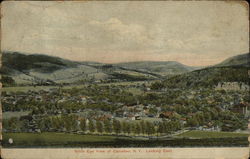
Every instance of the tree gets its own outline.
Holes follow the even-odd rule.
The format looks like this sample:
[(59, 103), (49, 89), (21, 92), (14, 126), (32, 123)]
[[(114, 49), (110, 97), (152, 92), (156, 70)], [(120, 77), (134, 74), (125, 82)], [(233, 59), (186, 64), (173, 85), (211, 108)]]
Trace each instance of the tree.
[(9, 123), (9, 119), (3, 119), (2, 122), (3, 129), (10, 131), (9, 130), (11, 129)]
[(122, 132), (125, 133), (126, 133), (126, 132), (128, 128), (128, 123), (124, 121), (123, 121), (121, 125), (122, 125)]
[(11, 131), (17, 131), (18, 127), (18, 121), (19, 121), (17, 117), (13, 117), (9, 119), (8, 122), (8, 126), (10, 127)]
[(162, 121), (158, 126), (157, 131), (158, 135), (159, 134), (165, 133), (164, 129), (164, 125)]
[(147, 99), (145, 100), (152, 101), (159, 99), (159, 95), (155, 93), (148, 93), (145, 98)]
[(204, 119), (207, 121), (211, 121), (212, 117), (210, 112), (205, 112), (204, 115)]
[(62, 116), (63, 122), (64, 120), (64, 125), (66, 129), (68, 132), (71, 131), (76, 131), (77, 129), (77, 121), (76, 123), (77, 116), (72, 114), (73, 115), (66, 115)]
[(193, 127), (198, 126), (199, 123), (198, 122), (196, 118), (194, 117), (192, 117), (187, 120), (187, 125)]
[(105, 120), (104, 123), (104, 131), (107, 133), (111, 133), (112, 131), (112, 126), (110, 121), (109, 120)]
[(244, 94), (243, 100), (246, 102), (250, 103), (250, 98), (249, 94), (245, 95)]
[(126, 128), (124, 132), (125, 133), (127, 133), (129, 135), (131, 132), (131, 126), (132, 126), (128, 121), (126, 124)]
[(72, 127), (72, 130), (75, 131), (76, 131), (78, 126), (76, 120), (77, 122), (77, 116), (75, 115), (70, 115), (70, 119)]
[(164, 85), (162, 82), (156, 81), (158, 82), (154, 82), (150, 87), (151, 89), (156, 90), (160, 90), (166, 87)]
[(93, 121), (91, 120), (89, 120), (88, 128), (91, 133), (95, 132), (95, 126)]
[(98, 121), (97, 120), (96, 125), (97, 131), (102, 134), (103, 132), (103, 126), (102, 122)]
[(151, 122), (147, 121), (145, 125), (145, 129), (147, 134), (149, 135), (147, 136), (154, 134), (155, 133), (155, 129), (153, 124)]
[(141, 133), (142, 133), (141, 129), (142, 131), (140, 124), (138, 122), (135, 126), (135, 133), (139, 135)]
[(217, 109), (213, 108), (210, 109), (211, 115), (212, 120), (218, 120), (219, 113), (218, 113)]
[(136, 127), (135, 123), (131, 123), (130, 128), (131, 126), (131, 132), (134, 134), (136, 134)]
[(154, 108), (150, 108), (149, 111), (150, 114), (156, 115), (157, 114), (157, 110), (154, 106)]
[(121, 131), (121, 125), (120, 121), (116, 120), (113, 120), (113, 128), (114, 132), (118, 135)]
[[(42, 131), (49, 131), (52, 126), (52, 123), (49, 117), (43, 117), (42, 119), (38, 120), (38, 126), (41, 130)], [(26, 125), (26, 120), (24, 120), (23, 123), (24, 124), (23, 126), (25, 129)]]
[(131, 132), (131, 124), (128, 122), (123, 122), (122, 125), (122, 129), (123, 133), (125, 133), (130, 134)]
[(81, 119), (80, 122), (80, 128), (84, 133), (86, 130), (86, 119)]
[(199, 125), (203, 125), (204, 123), (204, 119), (205, 121), (203, 113), (197, 113), (196, 116), (195, 116), (199, 124)]
[(11, 86), (15, 85), (15, 81), (12, 77), (6, 76), (2, 76), (2, 79), (1, 77), (0, 81), (3, 85), (4, 86)]
[[(21, 128), (21, 132), (27, 132), (29, 128), (29, 121), (27, 120), (22, 120), (21, 125), (22, 125)], [(49, 119), (47, 123), (46, 121), (46, 125), (45, 128), (46, 126), (46, 131), (48, 131), (51, 126), (51, 123)]]
[(60, 117), (54, 116), (56, 117), (51, 117), (51, 122), (52, 128), (56, 130), (57, 131), (61, 130), (63, 123), (62, 125), (62, 121)]
[(144, 134), (146, 133), (145, 126), (145, 122), (142, 120), (140, 123), (140, 131), (143, 135)]

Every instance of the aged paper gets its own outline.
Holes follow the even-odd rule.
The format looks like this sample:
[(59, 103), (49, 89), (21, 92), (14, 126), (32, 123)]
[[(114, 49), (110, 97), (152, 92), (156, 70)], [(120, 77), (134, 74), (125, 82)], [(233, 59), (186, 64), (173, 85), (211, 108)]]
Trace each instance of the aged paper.
[(112, 158), (125, 159), (226, 159), (245, 159), (249, 157), (249, 126), (250, 108), (249, 83), (250, 72), (249, 49), (249, 8), (247, 2), (243, 1), (6, 1), (1, 3), (1, 103), (2, 107), (1, 114), (2, 124), (1, 157), (5, 159), (60, 159), (108, 159)]

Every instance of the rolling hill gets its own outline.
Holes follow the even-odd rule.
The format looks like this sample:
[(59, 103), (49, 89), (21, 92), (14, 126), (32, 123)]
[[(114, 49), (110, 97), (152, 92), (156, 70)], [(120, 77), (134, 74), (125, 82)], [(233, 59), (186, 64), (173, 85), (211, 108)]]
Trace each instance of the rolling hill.
[(238, 67), (229, 66), (225, 67), (217, 67), (207, 68), (179, 75), (177, 75), (168, 79), (164, 81), (163, 82), (166, 88), (188, 88), (186, 89), (193, 88), (211, 88), (217, 85), (221, 82), (239, 82), (248, 83), (248, 68), (244, 67)]
[(225, 60), (217, 65), (215, 65), (215, 67), (228, 66), (242, 66), (249, 67), (250, 65), (250, 54), (248, 53), (244, 54), (242, 54), (240, 55), (234, 56)]
[(3, 65), (2, 69), (3, 73), (12, 73), (14, 70), (22, 72), (25, 71), (32, 69), (33, 69), (39, 72), (49, 73), (60, 69), (71, 67), (75, 67), (79, 64), (78, 63), (67, 60), (62, 59), (57, 57), (51, 57), (51, 56), (36, 54), (38, 55), (27, 55), (16, 52), (11, 53), (9, 52), (4, 52), (2, 56), (2, 65)]
[(155, 61), (138, 61), (140, 62), (136, 62), (120, 63), (115, 65), (125, 68), (132, 69), (149, 72), (153, 72), (165, 76), (163, 75), (175, 74), (179, 74), (189, 72), (199, 68), (195, 67), (193, 67), (187, 66), (175, 61), (161, 61), (163, 62)]
[(249, 83), (249, 77), (248, 72), (250, 68), (249, 61), (249, 54), (243, 54), (241, 55), (240, 55), (229, 58), (222, 62), (216, 65), (209, 67), (182, 74), (174, 76), (168, 79), (163, 81), (163, 85), (167, 88), (204, 88), (213, 87), (219, 83), (222, 82), (238, 82)]
[(17, 52), (3, 52), (2, 57), (2, 67), (0, 70), (2, 77), (2, 81), (5, 86), (15, 84), (19, 85), (44, 84), (67, 84), (89, 82), (99, 82), (103, 81), (107, 82), (124, 81), (139, 81), (159, 79), (163, 80), (168, 77), (164, 82), (168, 87), (174, 87), (174, 85), (178, 85), (180, 87), (206, 86), (217, 83), (220, 81), (246, 81), (247, 77), (247, 71), (250, 66), (249, 58), (249, 54), (244, 54), (232, 57), (216, 65), (202, 69), (198, 67), (190, 67), (174, 61), (165, 61), (161, 62), (157, 61), (145, 61), (110, 64), (106, 64), (88, 61), (80, 62), (73, 61), (41, 54), (34, 54), (30, 55)]
[(150, 61), (146, 62), (133, 62), (129, 63), (107, 64), (89, 61), (79, 62), (67, 60), (62, 58), (39, 54), (34, 54), (30, 55), (17, 52), (3, 52), (2, 57), (2, 67), (0, 71), (2, 77), (2, 81), (5, 86), (15, 84), (19, 85), (42, 84), (57, 84), (64, 83), (66, 84), (99, 81), (137, 81), (148, 80), (161, 79), (168, 75), (172, 75), (179, 74), (191, 71), (195, 69), (191, 67), (183, 65), (177, 62), (172, 61), (166, 62), (154, 62)]

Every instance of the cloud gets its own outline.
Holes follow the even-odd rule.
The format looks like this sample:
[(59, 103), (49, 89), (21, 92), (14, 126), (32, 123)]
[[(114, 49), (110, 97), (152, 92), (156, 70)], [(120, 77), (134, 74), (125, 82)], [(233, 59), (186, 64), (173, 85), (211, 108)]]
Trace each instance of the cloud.
[[(102, 36), (113, 38), (111, 39), (114, 43), (112, 44), (117, 45), (121, 48), (133, 49), (138, 48), (148, 47), (152, 41), (149, 36), (145, 27), (141, 25), (135, 24), (126, 24), (120, 20), (116, 18), (111, 18), (106, 21), (98, 21), (94, 20), (89, 22), (91, 26), (96, 28), (99, 33), (106, 34)], [(109, 38), (104, 39), (109, 40)]]
[[(15, 2), (7, 1), (2, 7), (2, 38), (1, 45), (3, 50), (8, 50), (33, 53), (41, 53), (53, 55), (74, 60), (92, 60), (102, 62), (110, 62), (144, 60), (176, 60), (188, 64), (192, 64), (195, 59), (198, 61), (196, 65), (202, 64), (213, 64), (232, 55), (249, 52), (249, 27), (247, 10), (240, 6), (222, 2), (197, 2), (192, 3), (188, 2), (165, 2), (161, 1), (155, 2), (141, 2), (137, 1), (131, 2), (126, 1), (118, 2), (62, 2)], [(205, 63), (206, 59), (210, 60)]]

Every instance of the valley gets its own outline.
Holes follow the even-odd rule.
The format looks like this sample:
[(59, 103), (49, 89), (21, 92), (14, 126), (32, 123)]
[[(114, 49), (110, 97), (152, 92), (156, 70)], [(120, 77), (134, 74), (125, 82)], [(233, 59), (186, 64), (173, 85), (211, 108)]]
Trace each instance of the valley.
[[(90, 147), (110, 146), (119, 147), (119, 142), (123, 142), (130, 146), (186, 146), (196, 145), (207, 146), (223, 145), (222, 141), (226, 141), (224, 145), (246, 146), (247, 140), (247, 135), (250, 113), (249, 82), (249, 62), (241, 56), (248, 56), (248, 54), (238, 56), (225, 61), (218, 65), (202, 68), (185, 66), (177, 62), (138, 62), (114, 64), (104, 64), (93, 62), (74, 62), (54, 57), (50, 57), (43, 55), (25, 55), (17, 53), (3, 55), (4, 66), (1, 70), (3, 87), (2, 92), (3, 118), (4, 147), (21, 146), (29, 133), (35, 138), (26, 145), (35, 146), (48, 146), (53, 145), (59, 147), (69, 142), (68, 138), (73, 135), (79, 142), (73, 141), (68, 145), (75, 146), (80, 145)], [(66, 138), (61, 142), (50, 143), (46, 138), (57, 133)], [(15, 144), (11, 145), (7, 141), (8, 137), (14, 139)], [(21, 58), (29, 58), (29, 63), (17, 60)], [(93, 141), (90, 142), (84, 139), (92, 140), (90, 136), (93, 136)], [(164, 142), (172, 140), (169, 145)], [(157, 145), (155, 141), (161, 140)], [(203, 145), (198, 144), (201, 140)], [(204, 139), (209, 143), (203, 142)], [(105, 141), (101, 141), (105, 137)]]

